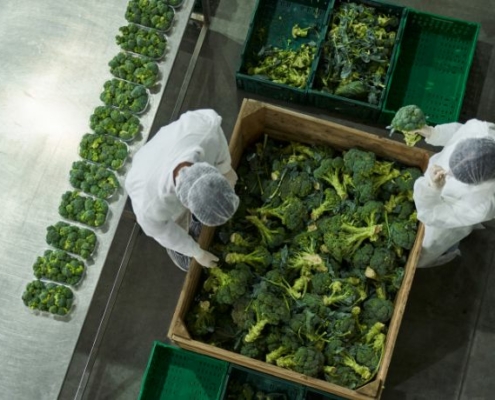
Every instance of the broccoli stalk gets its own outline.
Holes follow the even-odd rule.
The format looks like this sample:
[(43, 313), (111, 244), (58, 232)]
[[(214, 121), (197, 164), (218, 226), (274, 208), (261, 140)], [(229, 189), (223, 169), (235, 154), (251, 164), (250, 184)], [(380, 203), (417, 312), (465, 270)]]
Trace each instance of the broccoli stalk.
[(228, 264), (240, 264), (244, 263), (249, 265), (255, 268), (260, 266), (265, 268), (268, 267), (271, 261), (271, 254), (266, 248), (261, 246), (257, 246), (253, 251), (247, 254), (233, 252), (229, 253), (225, 256), (225, 262)]
[(342, 200), (346, 200), (348, 196), (347, 189), (343, 178), (344, 160), (340, 157), (336, 157), (332, 158), (323, 159), (320, 166), (313, 171), (313, 176), (318, 180), (322, 180), (331, 185)]
[(225, 272), (217, 267), (210, 268), (207, 270), (209, 275), (204, 284), (205, 289), (214, 293), (216, 301), (221, 304), (232, 304), (246, 292), (249, 283), (252, 275), (250, 269), (246, 265), (240, 264), (235, 269)]
[(276, 364), (280, 367), (294, 370), (307, 376), (315, 377), (322, 371), (324, 362), (324, 356), (320, 351), (312, 347), (299, 347), (295, 353), (277, 359)]
[(297, 197), (288, 197), (278, 206), (273, 206), (269, 204), (255, 209), (254, 212), (265, 218), (268, 217), (274, 217), (279, 219), (281, 223), (291, 230), (295, 230), (301, 228), (307, 218), (306, 208), (303, 202)]
[(255, 226), (260, 234), (263, 242), (268, 248), (272, 248), (277, 247), (282, 244), (285, 239), (286, 235), (285, 229), (282, 227), (277, 227), (272, 229), (266, 225), (268, 224), (256, 216), (246, 216), (245, 219)]
[(311, 211), (311, 219), (315, 221), (322, 215), (326, 212), (335, 212), (338, 208), (340, 206), (341, 198), (333, 188), (326, 188), (324, 191), (324, 198), (320, 205), (315, 208)]
[(275, 325), (282, 321), (287, 321), (290, 317), (290, 312), (284, 300), (267, 291), (262, 291), (254, 300), (251, 306), (255, 313), (255, 320), (253, 325), (249, 329), (244, 338), (244, 342), (248, 343), (256, 341), (260, 336), (263, 330), (267, 324), (273, 324)]

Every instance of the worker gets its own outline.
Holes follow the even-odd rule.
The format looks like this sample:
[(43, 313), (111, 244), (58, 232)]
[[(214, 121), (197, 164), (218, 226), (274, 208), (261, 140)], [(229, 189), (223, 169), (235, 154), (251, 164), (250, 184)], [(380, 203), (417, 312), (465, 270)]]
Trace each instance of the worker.
[(163, 127), (134, 155), (130, 170), (125, 181), (125, 187), (130, 198), (137, 221), (146, 235), (150, 236), (163, 246), (172, 260), (181, 269), (187, 272), (192, 257), (203, 267), (214, 267), (218, 259), (215, 255), (201, 248), (197, 242), (202, 225), (209, 226), (219, 226), (229, 220), (237, 210), (239, 199), (234, 190), (237, 176), (231, 165), (231, 159), (227, 141), (221, 126), (222, 119), (213, 109), (203, 109), (184, 113), (178, 120)]
[(434, 146), (443, 146), (442, 150), (430, 158), (425, 174), (414, 183), (414, 198), (418, 218), (426, 227), (418, 267), (430, 267), (445, 264), (460, 255), (459, 242), (477, 228), (484, 228), (481, 223), (495, 218), (495, 124), (473, 119), (464, 124), (458, 123), (441, 124), (434, 127), (426, 126), (417, 132), (425, 137), (426, 142)]

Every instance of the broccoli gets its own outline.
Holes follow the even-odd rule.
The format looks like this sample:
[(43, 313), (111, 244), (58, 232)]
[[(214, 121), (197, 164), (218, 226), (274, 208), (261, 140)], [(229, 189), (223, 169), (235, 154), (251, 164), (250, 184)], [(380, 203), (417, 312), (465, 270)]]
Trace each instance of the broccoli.
[(288, 321), (290, 317), (290, 311), (284, 300), (265, 290), (258, 294), (258, 295), (253, 301), (251, 305), (255, 313), (255, 317), (254, 324), (250, 327), (248, 332), (244, 337), (244, 342), (254, 342), (259, 338), (264, 328), (268, 324), (277, 324), (283, 321)]
[(312, 347), (304, 346), (298, 348), (295, 353), (279, 358), (276, 362), (277, 366), (284, 368), (291, 369), (310, 377), (316, 377), (323, 370), (324, 358), (322, 352)]
[(364, 177), (370, 177), (375, 167), (376, 157), (374, 153), (356, 148), (352, 148), (344, 152), (343, 157), (343, 161), (345, 169), (348, 174), (352, 176), (353, 180), (357, 180)]
[(368, 267), (375, 248), (371, 243), (365, 243), (356, 250), (352, 256), (351, 261), (351, 265), (356, 269), (364, 271)]
[(260, 234), (263, 244), (269, 248), (274, 248), (279, 246), (283, 243), (286, 238), (286, 233), (284, 228), (280, 226), (276, 227), (272, 229), (269, 226), (269, 221), (264, 221), (256, 216), (246, 216), (245, 219), (255, 226)]
[(124, 50), (139, 54), (154, 59), (160, 59), (165, 53), (167, 46), (167, 39), (163, 34), (154, 30), (150, 30), (139, 26), (135, 24), (130, 24), (119, 28), (119, 33), (115, 38), (118, 45)]
[(310, 282), (311, 286), (311, 292), (320, 295), (324, 295), (329, 293), (330, 289), (330, 285), (333, 281), (333, 277), (327, 272), (320, 272), (313, 275)]
[(205, 289), (210, 292), (213, 292), (216, 301), (221, 304), (228, 304), (232, 305), (236, 300), (246, 293), (247, 288), (250, 283), (252, 276), (252, 274), (248, 266), (244, 264), (238, 264), (235, 269), (225, 272), (217, 267), (207, 269), (208, 277), (204, 284)]
[(203, 300), (195, 304), (191, 311), (187, 316), (187, 325), (190, 332), (194, 337), (201, 337), (205, 335), (214, 331), (215, 323), (215, 314), (213, 313), (214, 309), (209, 301)]
[(141, 126), (138, 117), (133, 114), (129, 111), (122, 111), (110, 106), (105, 105), (96, 107), (93, 113), (90, 117), (90, 128), (97, 134), (106, 134), (115, 136), (125, 141), (129, 141), (135, 138), (141, 130)]
[(171, 28), (175, 15), (174, 9), (168, 5), (167, 1), (163, 0), (146, 1), (138, 0), (130, 0), (126, 8), (125, 17), (128, 21), (148, 27), (164, 31), (166, 31)]
[(108, 106), (113, 106), (123, 111), (129, 111), (133, 113), (142, 113), (147, 106), (149, 98), (149, 94), (144, 86), (114, 78), (104, 83), (103, 90), (100, 95), (100, 99)]
[(363, 305), (363, 309), (362, 318), (364, 323), (370, 326), (377, 322), (387, 323), (391, 319), (394, 309), (394, 305), (390, 300), (377, 297), (371, 297), (365, 301)]
[(347, 199), (348, 195), (347, 188), (344, 182), (343, 176), (344, 162), (343, 158), (339, 156), (336, 157), (323, 159), (320, 166), (313, 171), (313, 176), (318, 180), (323, 181), (331, 185), (341, 199), (343, 200)]
[(112, 136), (86, 133), (83, 137), (79, 146), (79, 154), (82, 158), (95, 163), (100, 164), (105, 167), (116, 170), (122, 167), (126, 161), (128, 156), (128, 148), (126, 144)]
[(62, 221), (58, 221), (55, 225), (47, 226), (46, 243), (56, 248), (67, 251), (71, 253), (79, 255), (84, 259), (88, 259), (95, 249), (97, 239), (94, 232), (85, 228), (80, 228)]
[(301, 229), (304, 225), (304, 223), (307, 219), (307, 213), (303, 202), (297, 197), (289, 197), (278, 206), (274, 206), (270, 204), (255, 209), (254, 212), (265, 218), (268, 217), (274, 217), (279, 219), (288, 229), (293, 230)]
[(372, 378), (372, 374), (369, 368), (356, 362), (356, 361), (353, 356), (347, 353), (343, 353), (342, 361), (343, 365), (344, 365), (350, 368), (357, 374), (366, 382)]
[(366, 271), (366, 277), (373, 279), (380, 279), (380, 277), (386, 276), (392, 273), (396, 265), (396, 253), (392, 249), (384, 247), (376, 247), (370, 259), (369, 266)]
[(139, 84), (149, 88), (155, 85), (158, 80), (159, 69), (155, 62), (136, 56), (132, 55), (128, 53), (120, 52), (108, 63), (110, 67), (110, 71), (115, 77)]
[(294, 353), (300, 345), (299, 341), (295, 335), (287, 333), (282, 336), (279, 336), (279, 346), (273, 348), (270, 352), (266, 354), (265, 359), (266, 363), (275, 364), (277, 360), (281, 357), (285, 355)]
[(68, 287), (63, 285), (59, 285), (51, 282), (46, 283), (39, 280), (35, 280), (27, 284), (26, 288), (22, 296), (23, 301), (26, 306), (33, 310), (38, 310), (60, 316), (65, 316), (71, 311), (73, 303), (74, 297), (73, 291)]
[(324, 191), (324, 198), (322, 202), (315, 208), (311, 212), (311, 220), (317, 220), (322, 215), (326, 212), (336, 212), (339, 207), (341, 202), (341, 198), (333, 188), (326, 188)]
[(416, 237), (417, 229), (416, 222), (409, 220), (402, 220), (398, 219), (390, 223), (388, 227), (389, 231), (389, 237), (393, 244), (403, 249), (407, 250), (411, 250), (414, 244)]
[(108, 203), (101, 199), (95, 199), (80, 195), (80, 191), (66, 191), (62, 196), (61, 202), (59, 206), (59, 214), (63, 217), (74, 221), (81, 222), (88, 225), (97, 227), (103, 225), (106, 219), (108, 211)]
[(312, 192), (314, 188), (313, 183), (311, 177), (309, 173), (305, 171), (301, 172), (293, 171), (295, 172), (287, 174), (281, 182), (278, 193), (282, 200), (296, 196), (300, 198), (304, 198)]
[(271, 269), (273, 270), (268, 271), (262, 279), (267, 282), (280, 288), (284, 289), (287, 294), (293, 299), (300, 299), (303, 295), (300, 290), (297, 290), (289, 284), (285, 278), (283, 273), (280, 271), (275, 269)]
[(107, 198), (113, 195), (120, 186), (120, 184), (114, 172), (102, 166), (84, 161), (74, 161), (69, 174), (69, 180), (73, 187), (93, 196), (103, 199)]
[(271, 262), (271, 254), (265, 247), (261, 246), (257, 246), (251, 252), (246, 254), (240, 253), (228, 253), (225, 257), (225, 262), (228, 264), (237, 264), (244, 263), (249, 265), (256, 269), (263, 268), (263, 269), (269, 266)]
[(294, 39), (298, 38), (299, 37), (307, 37), (308, 34), (310, 30), (314, 28), (314, 26), (309, 26), (305, 28), (301, 28), (298, 24), (296, 24), (292, 27), (291, 32), (291, 34)]
[(85, 266), (83, 262), (76, 258), (71, 256), (66, 252), (62, 250), (46, 250), (42, 256), (38, 256), (33, 266), (33, 271), (36, 278), (41, 279), (47, 279), (56, 282), (71, 285), (77, 285), (82, 280), (85, 270)]
[(229, 241), (234, 245), (243, 248), (249, 249), (255, 247), (256, 243), (256, 241), (252, 238), (248, 237), (239, 232), (233, 232), (230, 236)]
[(330, 232), (324, 233), (324, 243), (329, 253), (339, 261), (345, 258), (352, 257), (356, 250), (360, 247), (364, 240), (374, 241), (378, 240), (382, 228), (382, 224), (370, 225), (363, 227), (359, 227), (347, 222), (342, 222), (341, 231), (337, 234)]
[(322, 299), (324, 306), (340, 305), (344, 305), (349, 306), (354, 304), (359, 298), (359, 293), (353, 285), (346, 281), (339, 280), (335, 280), (331, 282), (329, 287), (330, 293), (329, 295), (324, 295)]
[(422, 110), (417, 105), (409, 105), (399, 108), (387, 129), (391, 129), (390, 135), (396, 131), (401, 132), (404, 136), (406, 145), (413, 146), (421, 140), (421, 135), (415, 133), (415, 131), (419, 130), (426, 126), (426, 117)]

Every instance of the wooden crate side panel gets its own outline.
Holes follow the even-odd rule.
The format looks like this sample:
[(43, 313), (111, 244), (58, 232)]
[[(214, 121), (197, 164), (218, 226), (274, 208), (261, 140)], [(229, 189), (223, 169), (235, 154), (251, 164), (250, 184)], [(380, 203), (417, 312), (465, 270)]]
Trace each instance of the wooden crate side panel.
[(399, 161), (408, 165), (419, 167), (425, 171), (431, 152), (420, 148), (410, 147), (395, 141), (331, 122), (296, 113), (273, 106), (266, 106), (265, 132), (276, 139), (298, 141), (313, 144), (324, 144), (332, 146), (339, 150), (344, 150), (353, 147), (357, 147), (371, 151), (379, 156)]
[(375, 397), (364, 394), (336, 385), (329, 383), (319, 379), (311, 378), (302, 374), (270, 364), (219, 348), (200, 342), (180, 337), (179, 335), (173, 335), (171, 338), (179, 347), (239, 365), (270, 375), (303, 385), (311, 387), (318, 390), (344, 397), (344, 398), (354, 400), (374, 400)]

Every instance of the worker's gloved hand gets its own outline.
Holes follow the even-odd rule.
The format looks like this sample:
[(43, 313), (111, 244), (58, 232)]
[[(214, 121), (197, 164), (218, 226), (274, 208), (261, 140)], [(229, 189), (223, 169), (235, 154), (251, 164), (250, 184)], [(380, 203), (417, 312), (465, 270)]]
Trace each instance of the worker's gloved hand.
[(238, 177), (235, 171), (231, 168), (224, 176), (227, 180), (232, 188), (234, 188), (236, 183), (238, 179)]
[(432, 134), (434, 132), (434, 128), (430, 126), (426, 125), (425, 125), (420, 129), (416, 130), (413, 132), (424, 137), (425, 138), (429, 138)]
[(430, 177), (432, 182), (434, 186), (438, 189), (442, 188), (445, 184), (447, 172), (440, 166), (439, 166), (435, 164), (431, 167), (430, 172)]
[(210, 268), (211, 267), (216, 267), (216, 262), (218, 262), (219, 258), (207, 251), (203, 250), (202, 249), (200, 254), (194, 257), (197, 262), (204, 267)]

